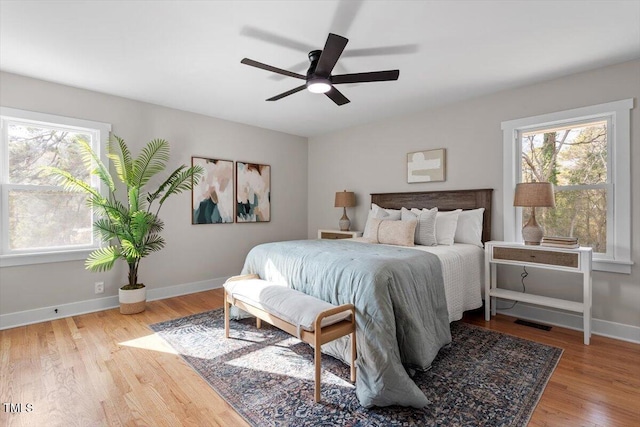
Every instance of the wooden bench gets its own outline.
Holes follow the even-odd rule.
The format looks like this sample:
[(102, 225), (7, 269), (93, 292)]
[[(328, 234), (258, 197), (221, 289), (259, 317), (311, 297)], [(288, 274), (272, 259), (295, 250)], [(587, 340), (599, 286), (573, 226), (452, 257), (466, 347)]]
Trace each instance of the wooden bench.
[(352, 303), (336, 306), (285, 286), (280, 286), (261, 279), (257, 274), (230, 277), (224, 285), (225, 338), (229, 338), (230, 315), (230, 307), (234, 306), (256, 317), (256, 327), (261, 328), (262, 320), (314, 346), (315, 386), (315, 402), (319, 402), (321, 397), (321, 345), (351, 333), (351, 381), (355, 382), (356, 335), (355, 330), (355, 309)]

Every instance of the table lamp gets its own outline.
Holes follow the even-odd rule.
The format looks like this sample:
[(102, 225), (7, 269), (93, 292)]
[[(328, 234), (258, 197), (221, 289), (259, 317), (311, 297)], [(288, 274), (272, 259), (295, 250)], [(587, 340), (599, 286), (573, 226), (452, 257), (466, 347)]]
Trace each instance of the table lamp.
[(529, 182), (527, 183), (518, 183), (516, 186), (513, 205), (517, 207), (531, 207), (531, 214), (528, 223), (522, 227), (522, 234), (525, 245), (540, 245), (544, 233), (542, 227), (536, 222), (535, 211), (535, 207), (555, 207), (554, 193), (552, 184), (548, 182)]
[(347, 207), (355, 207), (355, 194), (352, 192), (348, 192), (345, 190), (342, 192), (336, 192), (335, 199), (335, 207), (343, 207), (343, 215), (339, 222), (340, 231), (348, 231), (350, 227), (350, 221), (347, 215), (346, 210)]

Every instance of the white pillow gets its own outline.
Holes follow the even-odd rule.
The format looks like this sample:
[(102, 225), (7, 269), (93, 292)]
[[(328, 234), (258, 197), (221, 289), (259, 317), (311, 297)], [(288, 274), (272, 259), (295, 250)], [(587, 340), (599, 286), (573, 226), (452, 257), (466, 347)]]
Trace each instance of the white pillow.
[(437, 212), (436, 219), (436, 237), (438, 245), (453, 245), (458, 219), (461, 209), (457, 209), (457, 210), (445, 212)]
[(437, 245), (435, 224), (436, 222), (437, 207), (430, 209), (424, 209), (420, 210), (415, 208), (410, 211), (405, 208), (401, 209), (401, 221), (413, 220), (417, 220), (417, 224), (415, 232), (415, 243), (419, 245), (432, 246)]
[(379, 207), (377, 204), (372, 203), (372, 206), (371, 211), (378, 213), (381, 211), (387, 214), (386, 216), (376, 216), (376, 218), (384, 218), (390, 220), (400, 220), (401, 218), (401, 210), (393, 209), (387, 209)]
[(377, 239), (376, 238), (377, 229), (372, 229), (371, 223), (371, 219), (400, 220), (400, 210), (385, 209), (380, 207), (376, 204), (371, 203), (373, 204), (369, 212), (367, 220), (362, 237), (368, 239), (373, 240)]
[(458, 217), (457, 227), (455, 232), (454, 241), (458, 243), (466, 243), (475, 245), (483, 248), (482, 240), (483, 216), (484, 208), (477, 208), (479, 209), (467, 210), (463, 210)]

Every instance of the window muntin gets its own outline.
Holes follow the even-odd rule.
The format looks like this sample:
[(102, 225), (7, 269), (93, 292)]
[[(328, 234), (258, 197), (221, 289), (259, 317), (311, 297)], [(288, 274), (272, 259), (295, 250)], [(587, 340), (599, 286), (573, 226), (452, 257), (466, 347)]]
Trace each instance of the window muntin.
[[(0, 150), (2, 157), (0, 164), (0, 180), (2, 195), (0, 206), (1, 236), (0, 266), (27, 264), (34, 262), (49, 262), (57, 260), (70, 260), (68, 253), (77, 253), (72, 259), (82, 259), (86, 254), (82, 250), (88, 251), (99, 246), (100, 242), (95, 239), (92, 230), (93, 214), (86, 202), (86, 195), (67, 192), (44, 168), (48, 166), (55, 166), (66, 170), (86, 180), (99, 189), (99, 182), (90, 176), (78, 146), (78, 141), (82, 140), (89, 143), (96, 152), (101, 152), (101, 139), (107, 137), (111, 125), (6, 108), (2, 108)], [(56, 257), (55, 253), (65, 255)]]

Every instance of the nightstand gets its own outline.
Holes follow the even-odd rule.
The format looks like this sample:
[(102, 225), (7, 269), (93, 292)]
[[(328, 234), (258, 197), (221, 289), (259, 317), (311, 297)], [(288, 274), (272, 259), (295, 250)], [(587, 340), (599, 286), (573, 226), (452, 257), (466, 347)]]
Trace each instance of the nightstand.
[(350, 231), (328, 230), (318, 230), (318, 239), (348, 239), (362, 236), (362, 232), (356, 231)]
[[(492, 314), (496, 315), (496, 298), (518, 301), (580, 313), (583, 315), (584, 344), (589, 345), (591, 333), (592, 284), (591, 274), (592, 270), (592, 249), (584, 247), (571, 249), (541, 246), (531, 246), (515, 243), (493, 241), (485, 243), (485, 320), (489, 321)], [(583, 291), (583, 302), (577, 302), (497, 288), (496, 273), (497, 264), (524, 266), (558, 271), (573, 272), (582, 275)]]

